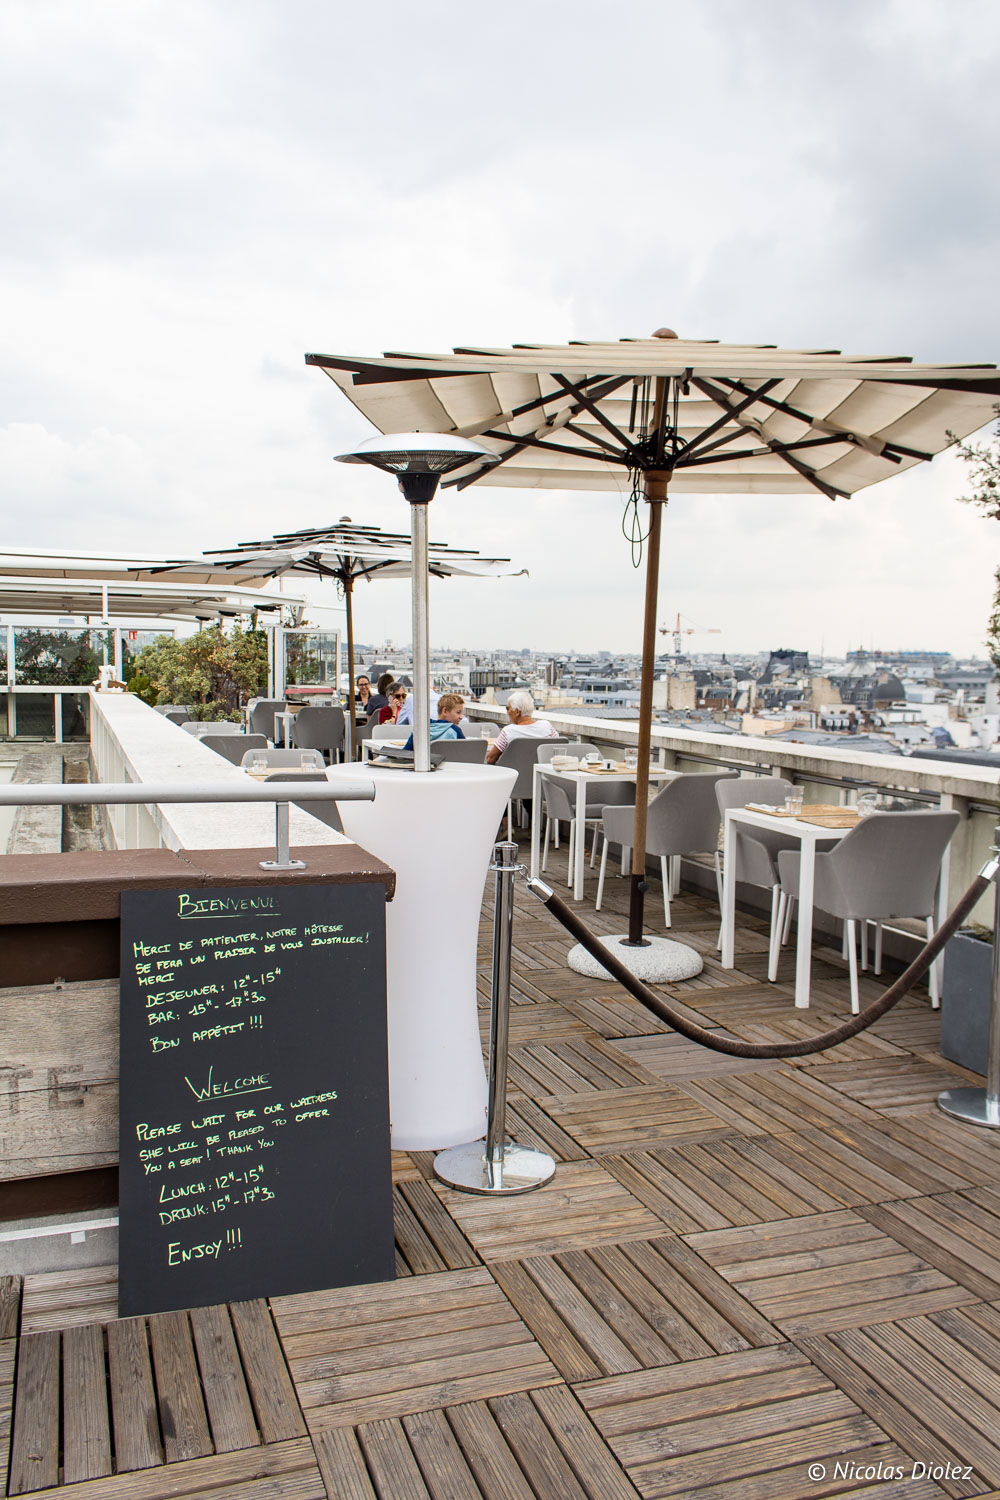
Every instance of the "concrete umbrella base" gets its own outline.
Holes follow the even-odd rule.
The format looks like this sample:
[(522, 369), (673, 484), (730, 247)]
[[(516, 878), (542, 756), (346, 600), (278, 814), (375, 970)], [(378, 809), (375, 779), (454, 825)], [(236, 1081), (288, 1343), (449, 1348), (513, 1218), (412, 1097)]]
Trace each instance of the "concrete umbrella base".
[[(654, 937), (647, 940), (648, 946), (630, 947), (626, 942), (627, 933), (599, 938), (602, 944), (614, 950), (616, 956), (637, 977), (648, 983), (675, 982), (694, 977), (702, 971), (703, 962), (700, 954), (693, 948), (669, 939)], [(579, 943), (571, 949), (567, 961), (572, 970), (586, 977), (613, 982), (613, 976)]]

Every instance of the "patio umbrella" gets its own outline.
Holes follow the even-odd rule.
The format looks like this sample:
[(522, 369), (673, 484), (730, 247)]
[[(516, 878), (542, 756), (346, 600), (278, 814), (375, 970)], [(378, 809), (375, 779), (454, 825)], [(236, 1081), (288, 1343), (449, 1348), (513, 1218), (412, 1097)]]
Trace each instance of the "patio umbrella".
[[(355, 742), (353, 593), (356, 582), (385, 578), (411, 578), (411, 536), (383, 532), (380, 527), (354, 524), (347, 517), (332, 526), (280, 534), (268, 540), (242, 543), (233, 548), (206, 551), (204, 555), (214, 575), (221, 572), (237, 578), (250, 577), (264, 581), (287, 574), (332, 580), (342, 590), (345, 602), (349, 672), (349, 706), (352, 746)], [(437, 577), (494, 577), (524, 573), (513, 568), (508, 559), (482, 557), (478, 552), (453, 548), (441, 543), (428, 543), (428, 568)]]
[(445, 479), (446, 484), (619, 491), (645, 530), (646, 572), (639, 729), (639, 755), (628, 939), (633, 946), (642, 942), (643, 892), (661, 519), (668, 493), (803, 493), (835, 501), (920, 463), (989, 422), (1000, 393), (996, 365), (920, 365), (903, 356), (851, 356), (828, 350), (793, 350), (680, 339), (663, 328), (651, 339), (492, 348), (461, 347), (446, 355), (389, 353), (380, 358), (307, 353), (306, 363), (320, 368), (381, 432), (416, 430), (474, 438), (499, 456), (492, 468), (472, 463)]

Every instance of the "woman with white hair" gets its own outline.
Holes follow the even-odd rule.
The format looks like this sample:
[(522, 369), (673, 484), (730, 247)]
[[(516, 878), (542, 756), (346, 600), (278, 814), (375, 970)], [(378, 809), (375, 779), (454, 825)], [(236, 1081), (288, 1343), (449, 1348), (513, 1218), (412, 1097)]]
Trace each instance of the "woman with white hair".
[(512, 740), (520, 738), (528, 738), (542, 740), (557, 737), (556, 731), (548, 721), (534, 718), (535, 704), (529, 691), (515, 690), (509, 694), (506, 706), (509, 723), (499, 733), (494, 743), (487, 752), (486, 761), (490, 764), (495, 763)]

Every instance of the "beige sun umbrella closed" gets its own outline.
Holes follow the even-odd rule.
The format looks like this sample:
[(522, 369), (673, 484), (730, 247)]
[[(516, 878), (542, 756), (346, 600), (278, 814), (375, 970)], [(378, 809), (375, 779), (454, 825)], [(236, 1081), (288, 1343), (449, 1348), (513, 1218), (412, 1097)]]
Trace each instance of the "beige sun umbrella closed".
[(1000, 377), (994, 364), (921, 365), (904, 356), (853, 356), (830, 350), (799, 350), (680, 339), (668, 328), (651, 338), (561, 345), (525, 344), (507, 348), (457, 348), (449, 354), (389, 353), (380, 358), (307, 353), (306, 363), (320, 368), (381, 432), (423, 431), (473, 438), (497, 455), (492, 467), (472, 463), (450, 475), (444, 484), (618, 491), (649, 507), (645, 521), (647, 558), (639, 732), (639, 761), (628, 943), (642, 942), (643, 882), (661, 517), (667, 493), (813, 495), (836, 501), (922, 462), (989, 422), (1000, 395)]

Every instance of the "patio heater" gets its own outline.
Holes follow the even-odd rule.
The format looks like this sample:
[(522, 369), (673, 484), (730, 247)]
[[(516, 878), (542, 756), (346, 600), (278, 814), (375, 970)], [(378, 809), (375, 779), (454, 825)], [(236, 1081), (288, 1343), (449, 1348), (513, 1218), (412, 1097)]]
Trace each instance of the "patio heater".
[(497, 463), (499, 456), (481, 445), (451, 434), (413, 432), (400, 434), (384, 434), (367, 440), (350, 452), (336, 456), (339, 462), (367, 464), (396, 475), (400, 490), (411, 506), (412, 628), (414, 695), (413, 734), (415, 772), (430, 772), (428, 597), (428, 540), (427, 507), (435, 495), (441, 476), (475, 461), (486, 466)]

